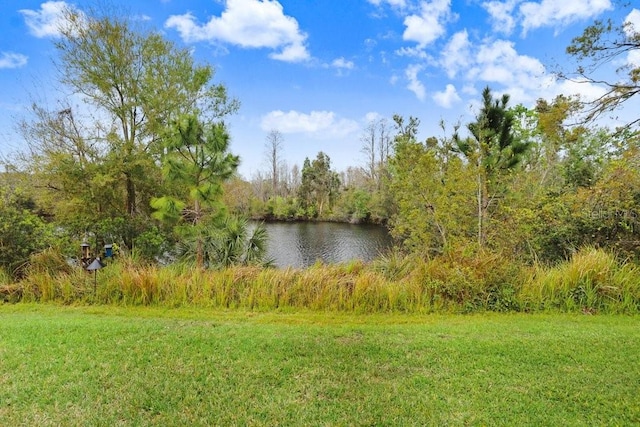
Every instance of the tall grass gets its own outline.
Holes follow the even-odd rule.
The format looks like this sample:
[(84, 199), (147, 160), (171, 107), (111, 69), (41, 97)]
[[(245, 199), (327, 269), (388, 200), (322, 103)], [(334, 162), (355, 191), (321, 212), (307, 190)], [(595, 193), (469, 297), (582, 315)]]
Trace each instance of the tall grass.
[(390, 312), (424, 313), (437, 312), (518, 311), (534, 312), (547, 310), (592, 313), (640, 313), (640, 268), (635, 264), (619, 262), (613, 254), (597, 249), (585, 248), (566, 262), (552, 267), (540, 265), (526, 267), (498, 254), (485, 251), (458, 250), (430, 259), (394, 253), (368, 264), (357, 261), (336, 265), (316, 264), (306, 269), (277, 269), (248, 266), (231, 267), (219, 270), (201, 270), (187, 264), (178, 264), (166, 267), (142, 265), (126, 258), (111, 263), (94, 275), (55, 260), (52, 254), (33, 259), (26, 277), (17, 284), (4, 284), (2, 289), (11, 289), (12, 301), (53, 301), (65, 304), (82, 303), (133, 305), (192, 306), (255, 310), (296, 309), (343, 311), (359, 313)]
[(613, 313), (634, 313), (640, 311), (640, 269), (636, 264), (619, 262), (612, 254), (596, 248), (586, 248), (574, 255), (570, 261), (551, 268), (536, 265), (529, 280), (524, 283), (521, 293), (521, 298), (526, 310), (542, 310), (549, 309), (565, 311), (573, 311), (580, 310), (586, 313), (606, 312)]

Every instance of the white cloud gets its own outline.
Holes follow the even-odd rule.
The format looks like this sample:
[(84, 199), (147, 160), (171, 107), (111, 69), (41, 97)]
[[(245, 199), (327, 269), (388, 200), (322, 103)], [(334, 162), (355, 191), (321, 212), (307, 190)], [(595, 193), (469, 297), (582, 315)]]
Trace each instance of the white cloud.
[(634, 8), (627, 16), (624, 21), (624, 30), (627, 37), (632, 37), (640, 32), (640, 10)]
[(228, 43), (240, 46), (244, 48), (268, 48), (280, 51), (271, 54), (270, 58), (288, 62), (299, 62), (311, 59), (305, 44), (307, 35), (300, 31), (297, 20), (290, 16), (285, 15), (281, 4), (275, 0), (227, 0), (226, 8), (219, 17), (214, 16), (204, 25), (197, 24), (196, 19), (191, 13), (171, 16), (165, 23), (165, 28), (175, 28), (185, 42), (194, 42), (207, 41)]
[(19, 68), (27, 64), (28, 57), (24, 55), (10, 52), (0, 52), (0, 69), (9, 68)]
[(421, 59), (425, 60), (429, 59), (429, 55), (421, 48), (416, 46), (417, 47), (402, 47), (394, 52), (396, 55), (401, 56)]
[(444, 108), (451, 108), (454, 103), (461, 101), (461, 99), (457, 92), (455, 86), (451, 84), (447, 84), (445, 91), (440, 92), (436, 92), (433, 96), (434, 101), (440, 106)]
[[(627, 37), (631, 38), (634, 37), (640, 37), (640, 10), (634, 8), (627, 16), (624, 21), (624, 31)], [(627, 56), (627, 64), (633, 67), (640, 67), (640, 50), (630, 50)]]
[[(509, 93), (512, 105), (521, 104), (533, 105), (538, 98), (551, 99), (562, 93), (568, 95), (579, 95), (586, 100), (592, 100), (604, 93), (602, 87), (586, 82), (578, 83), (560, 80), (547, 72), (544, 66), (537, 58), (520, 54), (515, 48), (514, 42), (501, 39), (491, 41), (487, 40), (477, 45), (472, 45), (464, 31), (454, 35), (443, 51), (440, 63), (451, 79), (462, 72), (463, 85), (460, 93), (473, 97), (479, 96), (476, 87), (490, 85), (494, 90), (494, 94)], [(447, 109), (460, 99), (458, 91), (453, 85), (447, 85), (446, 90), (432, 95), (433, 101)], [(417, 82), (417, 71), (410, 76), (406, 74), (410, 81)]]
[(629, 51), (627, 58), (627, 64), (633, 67), (640, 67), (640, 52), (639, 50)]
[(283, 48), (282, 52), (278, 53), (273, 53), (269, 55), (270, 58), (286, 62), (300, 62), (308, 60), (310, 56), (306, 48), (303, 44), (294, 43)]
[(516, 24), (513, 11), (516, 5), (520, 0), (509, 0), (505, 2), (495, 0), (491, 1), (485, 2), (482, 5), (488, 12), (492, 19), (492, 27), (495, 32), (500, 32), (506, 34), (511, 34)]
[(605, 11), (612, 9), (612, 5), (610, 0), (543, 0), (539, 2), (526, 2), (520, 5), (519, 10), (523, 18), (522, 27), (525, 34), (528, 30), (543, 27), (553, 27), (564, 26), (576, 21), (588, 19), (595, 17)]
[(407, 89), (413, 92), (420, 101), (424, 100), (426, 96), (426, 89), (422, 82), (418, 79), (418, 73), (424, 68), (420, 65), (415, 64), (409, 66), (405, 71), (405, 75), (408, 81)]
[(440, 62), (446, 71), (449, 78), (454, 78), (459, 71), (468, 67), (472, 57), (470, 47), (471, 49), (471, 43), (469, 42), (467, 30), (463, 30), (455, 34), (454, 35), (443, 49)]
[(472, 85), (474, 84), (465, 84), (462, 89), (462, 92), (466, 94), (471, 96), (475, 96), (479, 93), (477, 89)]
[(341, 69), (352, 70), (354, 67), (354, 63), (351, 61), (347, 61), (343, 56), (332, 61), (331, 66), (335, 68)]
[(355, 68), (355, 64), (351, 61), (346, 60), (343, 56), (335, 59), (330, 63), (326, 63), (322, 64), (322, 68), (331, 68), (335, 69), (338, 76), (342, 76)]
[(24, 17), (31, 34), (38, 38), (51, 37), (56, 37), (60, 35), (60, 30), (61, 26), (64, 22), (63, 12), (71, 6), (63, 1), (48, 1), (41, 4), (40, 10), (35, 10), (23, 9), (19, 11)]
[(475, 59), (475, 66), (471, 68), (467, 76), (472, 79), (478, 79), (487, 82), (500, 84), (513, 87), (534, 88), (537, 83), (545, 73), (545, 69), (542, 63), (538, 59), (525, 55), (521, 55), (515, 50), (513, 42), (505, 40), (497, 40), (490, 43), (486, 43), (478, 47)]
[(261, 124), (261, 128), (266, 131), (276, 129), (285, 134), (296, 133), (303, 133), (318, 138), (328, 138), (343, 137), (357, 131), (359, 127), (358, 123), (352, 120), (338, 118), (334, 112), (328, 111), (312, 111), (308, 114), (293, 110), (286, 112), (279, 110), (275, 110), (262, 117)]
[(451, 4), (451, 0), (435, 0), (431, 1), (422, 1), (420, 14), (407, 16), (404, 21), (406, 28), (403, 34), (403, 40), (417, 42), (419, 47), (423, 48), (430, 44), (442, 36), (445, 32), (444, 23), (452, 19)]
[(375, 6), (380, 6), (386, 3), (393, 7), (402, 8), (406, 7), (406, 1), (404, 0), (368, 0), (369, 3)]
[(377, 121), (384, 118), (380, 113), (376, 112), (367, 112), (364, 118), (365, 123), (369, 123)]
[(601, 86), (596, 85), (584, 80), (573, 81), (569, 80), (563, 80), (559, 81), (554, 78), (548, 80), (539, 95), (546, 99), (552, 99), (561, 94), (568, 95), (578, 95), (583, 100), (587, 102), (593, 101), (605, 95), (606, 89)]

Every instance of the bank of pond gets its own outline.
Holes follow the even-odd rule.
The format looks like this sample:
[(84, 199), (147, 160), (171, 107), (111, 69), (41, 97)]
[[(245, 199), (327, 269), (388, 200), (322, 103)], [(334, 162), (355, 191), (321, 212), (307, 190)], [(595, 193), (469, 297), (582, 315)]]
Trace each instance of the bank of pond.
[(132, 259), (122, 258), (93, 273), (69, 266), (64, 259), (56, 260), (54, 254), (30, 264), (26, 277), (15, 283), (6, 275), (0, 276), (0, 300), (7, 302), (52, 302), (64, 304), (92, 304), (189, 306), (261, 310), (309, 309), (363, 313), (388, 312), (423, 313), (442, 312), (467, 313), (480, 311), (515, 312), (577, 312), (586, 314), (613, 313), (640, 314), (640, 268), (635, 264), (621, 262), (611, 254), (600, 249), (584, 248), (567, 261), (554, 266), (522, 265), (490, 252), (454, 252), (431, 259), (391, 251), (368, 262), (360, 260), (331, 264), (318, 261), (306, 268), (267, 268), (256, 266), (240, 266), (217, 270), (200, 270), (189, 264), (177, 264), (164, 267), (138, 264)]

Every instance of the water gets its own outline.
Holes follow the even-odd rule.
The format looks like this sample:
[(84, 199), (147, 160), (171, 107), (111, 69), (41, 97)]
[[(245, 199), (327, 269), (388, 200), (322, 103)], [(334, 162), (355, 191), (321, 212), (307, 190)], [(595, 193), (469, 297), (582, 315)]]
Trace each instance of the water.
[(383, 227), (374, 225), (348, 224), (343, 223), (305, 222), (279, 223), (264, 223), (268, 233), (267, 258), (273, 260), (276, 267), (282, 268), (291, 267), (300, 268), (309, 266), (320, 260), (327, 264), (345, 262), (355, 259), (370, 261), (389, 248), (392, 242), (387, 230)]

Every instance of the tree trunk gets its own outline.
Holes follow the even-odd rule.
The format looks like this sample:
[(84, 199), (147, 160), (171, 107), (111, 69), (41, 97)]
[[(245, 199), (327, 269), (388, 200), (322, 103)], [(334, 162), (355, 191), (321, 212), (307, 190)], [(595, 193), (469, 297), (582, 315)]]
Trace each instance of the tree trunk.
[(483, 237), (483, 207), (482, 180), (481, 174), (479, 172), (477, 179), (477, 210), (478, 208), (477, 217), (477, 221), (478, 233), (477, 237), (479, 246), (482, 247), (484, 242)]
[(197, 229), (198, 234), (196, 244), (196, 264), (199, 270), (204, 268), (204, 256), (202, 231), (199, 227), (201, 220), (201, 208), (199, 200), (196, 199), (194, 205), (195, 217), (194, 221)]
[(134, 183), (130, 173), (125, 173), (126, 181), (126, 194), (127, 192), (126, 204), (127, 214), (131, 217), (135, 216), (136, 212), (136, 196), (135, 183)]

